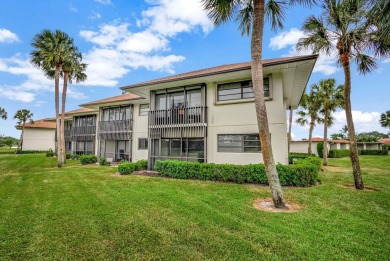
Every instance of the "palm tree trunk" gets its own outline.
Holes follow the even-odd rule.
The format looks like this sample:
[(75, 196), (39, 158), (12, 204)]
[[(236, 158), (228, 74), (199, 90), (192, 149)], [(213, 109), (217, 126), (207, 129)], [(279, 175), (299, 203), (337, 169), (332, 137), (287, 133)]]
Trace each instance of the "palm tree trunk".
[(67, 90), (68, 78), (68, 72), (64, 72), (63, 93), (62, 91), (62, 104), (61, 121), (61, 125), (60, 123), (61, 129), (61, 150), (62, 162), (65, 163), (66, 161), (65, 141), (64, 128), (64, 119), (65, 115), (66, 99)]
[(60, 130), (60, 126), (59, 107), (59, 79), (60, 65), (58, 64), (56, 64), (55, 73), (55, 101), (56, 121), (56, 126), (57, 142), (56, 146), (57, 154), (57, 164), (58, 168), (61, 168), (62, 166), (61, 141)]
[(352, 112), (350, 96), (351, 92), (351, 80), (350, 65), (350, 61), (349, 54), (345, 53), (341, 55), (341, 62), (343, 67), (345, 79), (344, 90), (345, 107), (346, 117), (348, 127), (348, 131), (350, 143), (350, 155), (352, 166), (354, 178), (355, 186), (356, 189), (363, 190), (364, 188), (363, 179), (362, 179), (357, 146), (355, 132), (353, 120), (352, 116)]
[(326, 166), (327, 166), (328, 146), (327, 148), (327, 133), (328, 115), (328, 109), (325, 103), (325, 111), (324, 128), (324, 138), (323, 155), (323, 165)]
[(310, 125), (309, 130), (309, 139), (308, 154), (310, 157), (312, 154), (312, 135), (314, 127), (314, 123), (315, 119), (314, 117), (311, 117)]
[(262, 59), (262, 41), (264, 25), (264, 0), (254, 0), (254, 11), (251, 42), (251, 65), (253, 88), (254, 89), (255, 105), (257, 116), (258, 125), (264, 163), (274, 205), (277, 208), (286, 208), (280, 183), (272, 151), (271, 140), (269, 130), (267, 114), (264, 95)]
[(290, 154), (290, 150), (291, 138), (292, 120), (293, 116), (293, 111), (291, 107), (292, 106), (290, 106), (289, 123), (288, 139), (288, 154)]
[(19, 149), (19, 147), (21, 151), (22, 150), (23, 140), (25, 125), (25, 121), (23, 121), (22, 130), (19, 143), (17, 150), (16, 148), (15, 155)]

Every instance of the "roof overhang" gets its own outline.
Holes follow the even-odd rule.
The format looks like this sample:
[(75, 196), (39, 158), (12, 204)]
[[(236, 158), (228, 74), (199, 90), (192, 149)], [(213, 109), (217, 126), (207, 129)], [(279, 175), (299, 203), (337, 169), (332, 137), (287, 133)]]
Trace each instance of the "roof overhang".
[(149, 103), (149, 99), (148, 99), (142, 97), (133, 99), (129, 100), (117, 101), (103, 103), (85, 104), (83, 104), (79, 105), (85, 108), (96, 109), (96, 110), (100, 108), (101, 107), (105, 107), (116, 106), (134, 104), (142, 104)]
[[(186, 73), (178, 75), (121, 87), (121, 89), (146, 98), (150, 97), (150, 91), (155, 90), (182, 86), (206, 83), (215, 82), (233, 81), (239, 79), (251, 79), (251, 68), (250, 63), (244, 63), (231, 66), (224, 70), (223, 65), (221, 70), (202, 70), (198, 72)], [(308, 56), (289, 57), (271, 60), (264, 60), (263, 73), (265, 75), (276, 73), (282, 73), (284, 99), (286, 103), (287, 108), (291, 106), (293, 109), (297, 108), (301, 99), (317, 59), (318, 55), (306, 55)]]

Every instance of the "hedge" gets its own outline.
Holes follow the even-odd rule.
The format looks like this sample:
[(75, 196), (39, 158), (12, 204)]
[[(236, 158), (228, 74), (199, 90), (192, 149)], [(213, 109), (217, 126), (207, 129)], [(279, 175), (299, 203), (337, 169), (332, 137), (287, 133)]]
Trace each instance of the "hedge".
[[(293, 164), (294, 162), (294, 160), (303, 159), (308, 158), (309, 157), (308, 153), (297, 153), (293, 152), (295, 153), (290, 153), (288, 157), (289, 163), (289, 164)], [(314, 153), (312, 156), (316, 157), (315, 156)]]
[(49, 151), (43, 150), (17, 150), (16, 154), (45, 154)]
[(323, 158), (323, 150), (324, 144), (323, 142), (319, 142), (318, 144), (317, 142), (317, 152), (319, 157), (322, 158)]
[(94, 155), (84, 155), (80, 157), (80, 161), (81, 165), (83, 165), (95, 163), (97, 162), (97, 157)]
[(384, 155), (382, 156), (388, 155), (388, 151), (386, 150), (362, 150), (360, 155), (377, 155), (379, 156)]
[[(336, 158), (349, 157), (350, 153), (350, 150), (348, 149), (333, 149), (329, 151), (329, 158)], [(358, 150), (358, 155), (380, 155), (378, 156), (384, 155), (382, 156), (388, 155), (388, 151), (384, 150)]]
[(102, 157), (100, 158), (99, 159), (99, 165), (102, 166), (110, 166), (110, 162), (105, 159), (107, 158)]
[(133, 173), (134, 171), (145, 170), (147, 169), (147, 160), (140, 160), (136, 162), (123, 162), (118, 165), (118, 172), (122, 175), (127, 175)]
[[(242, 165), (226, 164), (204, 163), (195, 162), (175, 161), (165, 160), (167, 161), (156, 161), (155, 166), (155, 170), (163, 176), (182, 179), (193, 179), (219, 181), (241, 183), (245, 183), (268, 184), (268, 180), (266, 174), (264, 164), (256, 164)], [(295, 161), (295, 165), (287, 165), (277, 164), (276, 168), (278, 172), (281, 185), (307, 187), (305, 186), (315, 185), (318, 180), (318, 174), (321, 164), (321, 160), (318, 158), (308, 157), (308, 158)]]
[(329, 150), (329, 156), (327, 157), (332, 158), (336, 158), (349, 157), (350, 153), (350, 150), (348, 149), (333, 149)]

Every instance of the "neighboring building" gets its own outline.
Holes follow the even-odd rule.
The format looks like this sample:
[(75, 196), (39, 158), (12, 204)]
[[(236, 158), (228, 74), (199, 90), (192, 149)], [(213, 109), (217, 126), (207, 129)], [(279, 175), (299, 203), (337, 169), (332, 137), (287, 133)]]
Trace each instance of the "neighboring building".
[(350, 149), (350, 141), (348, 140), (341, 139), (337, 140), (328, 140), (330, 149)]
[[(23, 150), (44, 150), (55, 149), (55, 134), (56, 124), (49, 119), (40, 119), (42, 120), (37, 120), (33, 123), (26, 123), (25, 128), (22, 147)], [(17, 125), (15, 129), (22, 130), (22, 125)]]
[(386, 145), (390, 145), (390, 138), (382, 138), (384, 139), (379, 139), (378, 142), (380, 142), (382, 144)]
[[(152, 168), (156, 160), (171, 159), (204, 162), (243, 164), (262, 162), (261, 149), (258, 133), (258, 129), (251, 78), (251, 63), (240, 63), (215, 67), (126, 86), (121, 89), (149, 99), (150, 103), (150, 109), (148, 121), (148, 139), (149, 147), (148, 154), (149, 168)], [(264, 88), (268, 118), (275, 161), (284, 164), (288, 164), (287, 145), (287, 128), (286, 109), (290, 107), (297, 109), (318, 55), (305, 56), (263, 60)]]
[[(290, 152), (293, 153), (308, 153), (309, 140), (302, 140), (296, 141), (292, 140), (290, 144)], [(317, 148), (317, 144), (324, 141), (323, 138), (318, 137), (314, 137), (313, 139), (312, 137), (312, 143), (311, 147), (312, 153), (313, 153), (318, 156)]]
[[(360, 150), (382, 150), (382, 143), (378, 142), (357, 142), (357, 148)], [(330, 149), (350, 149), (350, 142), (349, 140), (345, 140), (339, 139), (341, 140), (331, 140), (329, 141), (330, 147)]]

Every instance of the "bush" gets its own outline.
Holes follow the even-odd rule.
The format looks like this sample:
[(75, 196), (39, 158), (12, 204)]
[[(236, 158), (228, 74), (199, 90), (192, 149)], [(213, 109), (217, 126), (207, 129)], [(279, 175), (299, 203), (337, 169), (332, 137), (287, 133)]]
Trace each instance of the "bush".
[(360, 155), (379, 155), (377, 156), (384, 155), (382, 156), (388, 155), (388, 151), (386, 150), (362, 150)]
[(136, 162), (121, 162), (118, 166), (118, 172), (122, 175), (127, 175), (132, 173), (135, 171), (144, 170), (148, 169), (147, 168), (148, 163), (147, 160), (140, 160)]
[(102, 166), (110, 166), (110, 162), (108, 162), (104, 157), (100, 157), (102, 158), (99, 158), (99, 165)]
[(97, 162), (97, 157), (94, 155), (84, 155), (80, 157), (80, 161), (81, 165), (83, 165), (95, 163)]
[(288, 157), (289, 164), (293, 164), (294, 162), (294, 160), (303, 159), (307, 158), (308, 156), (308, 154), (302, 153), (290, 153)]
[(66, 153), (66, 159), (71, 159), (71, 154), (70, 153)]
[(45, 154), (49, 151), (41, 150), (19, 150), (15, 153), (18, 154)]
[(52, 149), (48, 149), (50, 150), (46, 152), (46, 157), (54, 157), (54, 155), (55, 155), (53, 150)]
[(75, 160), (79, 160), (80, 159), (80, 155), (76, 154), (71, 154), (70, 157), (70, 159)]
[(383, 150), (389, 150), (390, 152), (390, 144), (383, 144)]
[(329, 150), (329, 158), (336, 158), (349, 157), (350, 153), (350, 150), (348, 149), (333, 149)]
[(323, 149), (324, 145), (323, 142), (319, 142), (318, 144), (317, 142), (317, 152), (319, 157), (322, 158), (323, 158)]
[[(268, 184), (268, 180), (266, 174), (264, 164), (235, 165), (231, 164), (225, 164), (203, 163), (196, 162), (174, 161), (165, 160), (167, 161), (156, 161), (155, 166), (155, 170), (163, 176), (182, 179), (191, 179), (208, 180), (241, 183), (247, 183)], [(318, 174), (321, 164), (321, 160), (317, 158), (308, 157), (310, 158), (297, 160), (295, 165), (287, 165), (277, 164), (277, 169), (281, 185), (294, 186), (301, 186), (303, 187), (313, 185), (318, 181)]]

